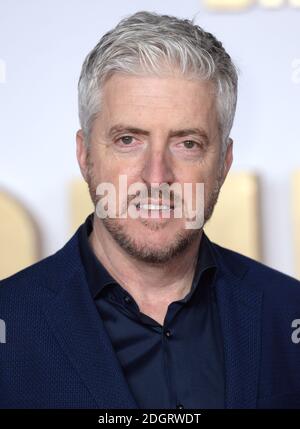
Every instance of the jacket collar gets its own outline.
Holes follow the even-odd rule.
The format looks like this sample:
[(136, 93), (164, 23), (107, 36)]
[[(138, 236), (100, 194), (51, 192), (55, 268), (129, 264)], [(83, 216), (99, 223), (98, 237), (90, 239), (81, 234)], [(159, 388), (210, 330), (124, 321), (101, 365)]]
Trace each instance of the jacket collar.
[(225, 366), (225, 408), (257, 408), (259, 375), (261, 348), (261, 323), (263, 295), (261, 286), (253, 276), (248, 276), (249, 268), (254, 261), (249, 260), (249, 265), (245, 262), (247, 258), (212, 243), (218, 262), (218, 275), (216, 283), (216, 295), (223, 337)]
[(100, 317), (89, 290), (80, 257), (77, 231), (68, 243), (53, 256), (56, 260), (61, 262), (54, 265), (61, 265), (65, 262), (66, 272), (59, 271), (59, 276), (55, 283), (55, 295), (51, 301), (47, 300), (44, 305), (44, 313), (57, 340), (95, 401), (95, 408), (108, 409), (121, 408), (138, 408), (123, 374), (121, 366), (113, 349), (111, 342)]
[[(99, 314), (90, 293), (80, 256), (77, 230), (75, 234), (64, 247), (53, 256), (55, 264), (58, 268), (55, 284), (50, 285), (54, 293), (54, 298), (44, 304), (44, 313), (55, 336), (94, 399), (96, 408), (138, 408), (137, 404), (130, 391), (121, 367)], [(247, 280), (248, 267), (238, 255), (210, 242), (211, 248), (215, 255), (218, 267), (215, 284), (217, 300), (224, 345), (225, 373), (225, 408), (256, 408), (257, 398), (259, 368), (262, 294), (257, 285)]]

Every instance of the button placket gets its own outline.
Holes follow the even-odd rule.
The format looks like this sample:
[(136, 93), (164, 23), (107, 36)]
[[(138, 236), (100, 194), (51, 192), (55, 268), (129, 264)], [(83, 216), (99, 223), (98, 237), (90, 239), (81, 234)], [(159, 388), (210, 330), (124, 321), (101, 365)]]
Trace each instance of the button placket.
[(170, 330), (169, 329), (165, 329), (167, 330), (164, 330), (164, 333), (167, 338), (170, 338), (171, 336), (172, 335)]

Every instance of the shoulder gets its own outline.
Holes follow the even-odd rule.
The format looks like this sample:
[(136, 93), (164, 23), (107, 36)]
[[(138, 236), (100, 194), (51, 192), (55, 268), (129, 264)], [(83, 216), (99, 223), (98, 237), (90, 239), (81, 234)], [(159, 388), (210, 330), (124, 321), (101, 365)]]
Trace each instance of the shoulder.
[(0, 281), (0, 302), (4, 305), (6, 299), (13, 297), (15, 299), (21, 300), (24, 299), (28, 301), (30, 298), (37, 299), (40, 294), (52, 294), (57, 292), (59, 285), (66, 281), (70, 276), (74, 275), (74, 272), (78, 266), (79, 250), (77, 233), (75, 233), (71, 239), (59, 250), (55, 253), (28, 267), (5, 279)]
[(221, 261), (223, 267), (234, 275), (241, 278), (250, 284), (254, 284), (263, 292), (267, 294), (272, 294), (274, 299), (276, 295), (278, 298), (283, 297), (292, 296), (300, 300), (300, 281), (295, 278), (248, 257), (239, 253), (223, 247), (216, 244), (212, 243), (216, 253)]

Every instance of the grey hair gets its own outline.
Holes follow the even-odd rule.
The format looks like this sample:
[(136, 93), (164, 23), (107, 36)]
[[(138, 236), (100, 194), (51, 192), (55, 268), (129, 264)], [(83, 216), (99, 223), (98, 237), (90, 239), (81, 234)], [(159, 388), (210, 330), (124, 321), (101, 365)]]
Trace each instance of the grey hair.
[(119, 72), (131, 75), (154, 74), (160, 76), (165, 72), (178, 71), (185, 77), (212, 81), (215, 87), (219, 126), (222, 142), (223, 151), (227, 147), (236, 109), (238, 76), (236, 67), (220, 42), (212, 34), (205, 31), (191, 20), (142, 11), (121, 20), (115, 28), (105, 34), (94, 48), (87, 56), (83, 64), (78, 85), (79, 119), (86, 143), (88, 144), (93, 121), (101, 107), (101, 88), (112, 75)]

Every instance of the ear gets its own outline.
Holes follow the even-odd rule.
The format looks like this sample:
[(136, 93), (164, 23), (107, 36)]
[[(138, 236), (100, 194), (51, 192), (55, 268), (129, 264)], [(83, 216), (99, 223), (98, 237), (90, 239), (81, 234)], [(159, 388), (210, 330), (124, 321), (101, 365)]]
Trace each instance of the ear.
[(88, 151), (82, 129), (81, 129), (77, 131), (76, 136), (76, 154), (81, 173), (85, 181), (87, 181), (88, 163), (87, 164), (88, 156)]
[(230, 138), (228, 138), (228, 143), (224, 157), (223, 161), (223, 166), (222, 171), (223, 169), (222, 176), (222, 186), (224, 182), (231, 167), (233, 160), (233, 140)]

